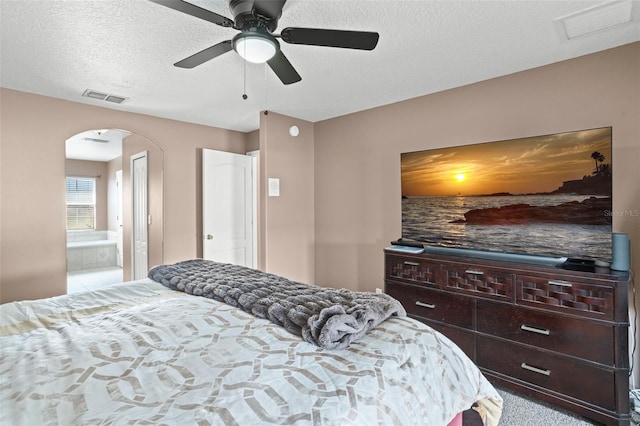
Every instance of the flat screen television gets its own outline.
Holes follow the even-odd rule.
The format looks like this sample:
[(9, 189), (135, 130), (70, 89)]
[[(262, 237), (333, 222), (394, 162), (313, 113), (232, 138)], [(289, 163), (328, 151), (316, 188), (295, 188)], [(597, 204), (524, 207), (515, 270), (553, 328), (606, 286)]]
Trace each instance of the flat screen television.
[(545, 257), (611, 261), (612, 203), (612, 127), (599, 128), (518, 139), (401, 153), (402, 217), (402, 241), (423, 243), (428, 247), (457, 249), (497, 253), (509, 253)]

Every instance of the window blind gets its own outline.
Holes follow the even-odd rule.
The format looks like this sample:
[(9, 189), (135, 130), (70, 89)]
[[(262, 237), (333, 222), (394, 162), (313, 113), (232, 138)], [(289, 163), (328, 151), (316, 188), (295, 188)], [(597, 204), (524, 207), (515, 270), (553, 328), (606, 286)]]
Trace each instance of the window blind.
[(95, 229), (95, 216), (96, 184), (94, 178), (66, 177), (66, 184), (67, 224), (67, 230), (91, 229)]

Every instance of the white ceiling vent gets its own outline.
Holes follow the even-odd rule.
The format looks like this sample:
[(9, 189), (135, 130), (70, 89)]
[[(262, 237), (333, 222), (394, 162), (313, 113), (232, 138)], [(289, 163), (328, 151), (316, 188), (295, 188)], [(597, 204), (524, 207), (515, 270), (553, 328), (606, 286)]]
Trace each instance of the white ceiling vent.
[(617, 27), (637, 21), (637, 5), (630, 0), (617, 0), (586, 9), (582, 11), (561, 17), (554, 20), (554, 24), (562, 42), (565, 42), (577, 38), (605, 31)]
[(120, 104), (124, 102), (127, 98), (122, 96), (107, 94), (93, 90), (87, 88), (82, 96), (114, 103)]

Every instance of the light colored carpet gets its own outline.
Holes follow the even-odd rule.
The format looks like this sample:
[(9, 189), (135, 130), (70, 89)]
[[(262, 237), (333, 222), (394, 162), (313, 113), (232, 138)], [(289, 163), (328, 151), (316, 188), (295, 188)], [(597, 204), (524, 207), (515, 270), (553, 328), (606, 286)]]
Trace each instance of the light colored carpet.
[(499, 426), (537, 426), (541, 425), (550, 426), (589, 426), (597, 424), (584, 418), (544, 403), (530, 400), (509, 391), (496, 387), (499, 393), (504, 398), (503, 411)]

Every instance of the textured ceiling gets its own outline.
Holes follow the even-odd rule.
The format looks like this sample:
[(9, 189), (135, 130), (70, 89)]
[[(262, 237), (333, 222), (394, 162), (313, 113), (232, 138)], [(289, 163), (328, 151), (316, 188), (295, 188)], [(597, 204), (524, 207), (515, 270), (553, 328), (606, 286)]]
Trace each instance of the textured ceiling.
[(130, 134), (130, 132), (113, 129), (98, 129), (87, 131), (74, 135), (65, 141), (66, 159), (87, 160), (106, 162), (110, 161), (122, 155), (122, 143), (124, 138)]
[[(609, 30), (563, 42), (554, 26), (554, 19), (605, 3), (601, 1), (468, 0), (464, 1), (288, 0), (277, 28), (292, 26), (376, 31), (380, 33), (380, 43), (373, 52), (284, 44), (282, 49), (302, 77), (300, 82), (285, 87), (265, 65), (246, 64), (246, 100), (242, 100), (245, 64), (235, 52), (230, 52), (191, 70), (173, 67), (173, 63), (236, 34), (236, 30), (223, 28), (145, 0), (46, 0), (1, 0), (0, 5), (0, 86), (7, 88), (105, 107), (242, 131), (256, 130), (259, 124), (259, 111), (266, 109), (313, 122), (452, 88), (580, 56), (640, 40), (639, 1), (621, 0), (634, 6), (635, 21)], [(114, 104), (81, 96), (86, 88), (128, 98), (123, 104)], [(229, 17), (226, 0), (192, 0), (193, 3)]]

